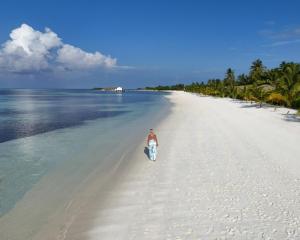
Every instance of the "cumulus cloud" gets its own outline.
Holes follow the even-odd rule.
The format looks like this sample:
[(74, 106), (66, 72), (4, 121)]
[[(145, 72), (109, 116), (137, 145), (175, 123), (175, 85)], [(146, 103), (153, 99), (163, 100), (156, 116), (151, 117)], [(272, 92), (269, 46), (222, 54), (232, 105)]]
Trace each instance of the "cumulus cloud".
[(110, 56), (106, 56), (100, 53), (101, 52), (89, 53), (84, 51), (79, 48), (73, 46), (68, 44), (64, 44), (57, 52), (57, 62), (61, 63), (62, 64), (69, 69), (74, 69), (72, 68), (79, 69), (92, 68), (100, 66), (113, 67), (116, 65), (116, 59), (111, 58)]
[(93, 53), (86, 52), (79, 48), (63, 42), (56, 33), (47, 28), (46, 28), (44, 32), (37, 31), (27, 24), (23, 24), (18, 28), (14, 29), (10, 34), (10, 39), (3, 44), (0, 50), (0, 67), (1, 71), (22, 73), (23, 72), (32, 72), (47, 71), (55, 69), (66, 69), (71, 70), (86, 69), (106, 67), (107, 68), (111, 68), (116, 66), (116, 59), (105, 55), (97, 51)]

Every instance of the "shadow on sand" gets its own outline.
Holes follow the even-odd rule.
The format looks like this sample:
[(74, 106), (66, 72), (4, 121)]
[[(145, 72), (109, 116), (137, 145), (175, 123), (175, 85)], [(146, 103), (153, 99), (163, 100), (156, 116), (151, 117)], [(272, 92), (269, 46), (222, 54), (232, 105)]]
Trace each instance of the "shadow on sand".
[[(274, 105), (266, 103), (262, 103), (262, 104), (255, 102), (250, 102), (236, 99), (232, 99), (229, 101), (240, 104), (240, 107), (243, 108), (248, 108), (267, 109), (275, 109), (272, 111), (276, 112), (279, 109), (283, 107), (275, 105)], [(284, 117), (282, 118), (284, 121), (291, 122), (300, 122), (300, 116), (296, 114), (292, 113), (291, 115), (290, 110), (287, 110), (287, 113), (284, 113), (280, 114)]]
[(145, 154), (150, 161), (149, 151), (149, 148), (146, 146), (145, 145), (144, 152)]
[(295, 114), (281, 114), (284, 116), (284, 120), (290, 122), (300, 122), (300, 117)]
[[(240, 106), (242, 108), (256, 108), (261, 109), (259, 108), (265, 109), (269, 109), (273, 108), (275, 113), (276, 112), (278, 108), (279, 109), (282, 107), (268, 104), (262, 104), (262, 106), (261, 107), (259, 103), (252, 103), (245, 104), (245, 103)], [(296, 114), (291, 114), (289, 110), (287, 110), (287, 113), (284, 113), (280, 114), (284, 117), (282, 119), (288, 122), (300, 122), (300, 116)]]
[(270, 105), (269, 104), (251, 103), (253, 104), (249, 103), (246, 104), (244, 103), (243, 102), (241, 108), (254, 108), (263, 109), (267, 109), (276, 108), (276, 106)]
[(265, 102), (261, 103), (256, 102), (252, 101), (251, 103), (251, 101), (247, 101), (238, 99), (230, 99), (231, 102), (235, 103), (240, 104), (240, 107), (243, 108), (251, 108), (266, 109), (270, 109), (274, 108), (275, 109), (280, 108), (280, 106), (278, 106), (266, 103)]

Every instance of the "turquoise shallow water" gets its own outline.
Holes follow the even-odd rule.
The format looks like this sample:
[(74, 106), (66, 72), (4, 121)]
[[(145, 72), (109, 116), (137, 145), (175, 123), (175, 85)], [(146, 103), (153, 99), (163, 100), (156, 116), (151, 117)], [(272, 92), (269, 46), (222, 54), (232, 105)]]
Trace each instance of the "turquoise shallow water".
[(107, 163), (105, 159), (119, 146), (126, 147), (126, 140), (130, 144), (139, 144), (134, 141), (146, 133), (147, 129), (155, 123), (155, 119), (166, 109), (168, 104), (163, 94), (150, 92), (126, 92), (122, 94), (108, 93), (86, 90), (0, 90), (0, 97), (0, 211), (0, 216), (6, 213), (34, 186), (45, 176), (60, 171), (71, 177), (73, 173), (70, 169), (75, 168), (76, 179), (80, 182), (80, 177), (84, 178), (96, 166), (103, 163), (103, 167), (114, 164), (114, 162)]

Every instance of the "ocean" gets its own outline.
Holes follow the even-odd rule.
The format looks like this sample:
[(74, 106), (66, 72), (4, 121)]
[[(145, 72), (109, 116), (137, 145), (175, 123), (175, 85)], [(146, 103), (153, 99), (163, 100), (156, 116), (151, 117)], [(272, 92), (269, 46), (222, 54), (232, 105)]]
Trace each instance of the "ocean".
[(57, 195), (62, 194), (78, 184), (96, 167), (110, 168), (117, 164), (119, 156), (111, 157), (117, 151), (121, 152), (137, 144), (142, 137), (147, 134), (147, 130), (155, 125), (156, 121), (168, 111), (169, 102), (164, 97), (166, 93), (139, 91), (128, 91), (121, 94), (91, 90), (53, 90), (13, 89), (1, 89), (0, 94), (0, 217), (7, 213), (35, 186), (44, 178), (48, 176), (57, 176), (49, 180), (49, 186), (43, 185), (44, 189), (50, 188), (54, 181), (61, 181), (62, 187), (55, 190)]

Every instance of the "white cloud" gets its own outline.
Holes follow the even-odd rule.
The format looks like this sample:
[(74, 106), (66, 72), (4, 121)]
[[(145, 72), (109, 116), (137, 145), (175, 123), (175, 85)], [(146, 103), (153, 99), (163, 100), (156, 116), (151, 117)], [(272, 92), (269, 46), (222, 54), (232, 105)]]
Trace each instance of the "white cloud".
[(31, 27), (23, 23), (20, 27), (13, 30), (10, 35), (11, 39), (5, 42), (0, 50), (0, 68), (5, 70), (14, 72), (35, 71), (44, 70), (49, 68), (49, 64), (48, 59), (50, 56), (50, 50), (53, 48), (58, 47), (62, 44), (60, 39), (58, 38), (56, 34), (49, 29), (46, 29), (44, 33), (35, 30)]
[(10, 34), (10, 39), (3, 44), (0, 50), (0, 71), (13, 72), (34, 72), (52, 70), (56, 68), (61, 69), (77, 70), (78, 69), (86, 69), (104, 67), (110, 68), (116, 66), (116, 59), (109, 56), (104, 55), (99, 52), (92, 53), (86, 52), (79, 48), (68, 44), (63, 43), (56, 33), (47, 28), (42, 32), (35, 30), (27, 24), (23, 24), (18, 28), (14, 29)]
[(262, 47), (277, 47), (294, 44), (299, 44), (300, 42), (300, 28), (299, 26), (293, 27), (287, 26), (282, 29), (277, 30), (267, 29), (266, 29), (259, 31), (259, 34), (264, 37), (266, 43), (263, 44)]
[(68, 44), (64, 44), (57, 52), (57, 62), (62, 64), (69, 69), (82, 69), (98, 67), (100, 66), (113, 67), (116, 65), (116, 59), (111, 58), (110, 56), (106, 56), (100, 53), (101, 52), (89, 53), (84, 51), (79, 48), (73, 46)]
[(274, 47), (288, 45), (293, 44), (300, 43), (300, 39), (294, 39), (296, 40), (292, 40), (280, 41), (274, 42), (270, 44), (264, 45), (262, 46), (269, 47)]

